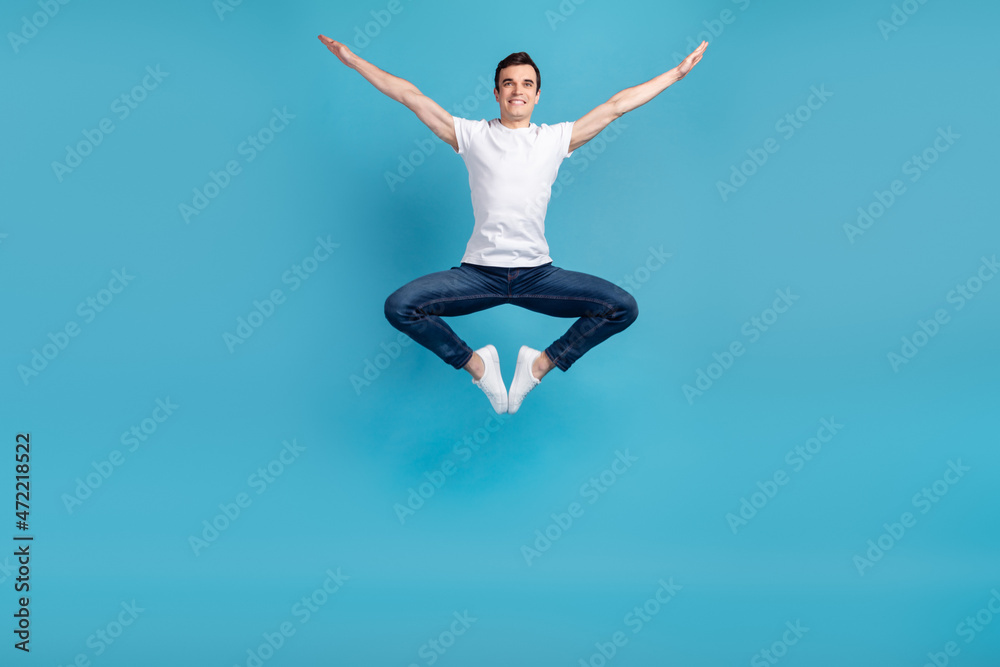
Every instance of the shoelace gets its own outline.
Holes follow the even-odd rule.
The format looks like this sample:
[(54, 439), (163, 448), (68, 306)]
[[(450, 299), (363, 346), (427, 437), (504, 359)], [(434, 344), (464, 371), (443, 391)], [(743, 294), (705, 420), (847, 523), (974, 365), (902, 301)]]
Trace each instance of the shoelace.
[(483, 386), (484, 392), (491, 401), (495, 399), (499, 398), (499, 394), (494, 392), (491, 388)]
[(494, 399), (499, 397), (499, 394), (493, 391), (492, 387), (488, 384), (482, 383), (486, 376), (484, 374), (483, 378), (475, 382), (476, 386), (480, 387), (491, 401)]
[[(526, 388), (522, 389), (522, 391), (519, 397), (521, 400), (541, 382), (535, 379), (529, 375), (529, 383)], [(521, 386), (524, 387), (524, 385)]]

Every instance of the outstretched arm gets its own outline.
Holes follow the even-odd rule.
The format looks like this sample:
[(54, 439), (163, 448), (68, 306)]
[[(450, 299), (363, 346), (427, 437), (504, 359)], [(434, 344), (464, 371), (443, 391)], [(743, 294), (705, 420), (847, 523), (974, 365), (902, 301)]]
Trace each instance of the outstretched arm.
[(677, 66), (644, 83), (623, 90), (616, 94), (608, 101), (597, 107), (574, 123), (569, 151), (575, 150), (599, 134), (609, 123), (630, 111), (646, 103), (658, 95), (671, 85), (682, 79), (700, 60), (709, 42), (704, 41)]
[(431, 99), (422, 94), (412, 83), (382, 70), (356, 55), (344, 44), (319, 34), (320, 41), (346, 65), (357, 71), (381, 92), (394, 100), (403, 104), (417, 115), (420, 120), (425, 124), (440, 138), (458, 151), (453, 116)]

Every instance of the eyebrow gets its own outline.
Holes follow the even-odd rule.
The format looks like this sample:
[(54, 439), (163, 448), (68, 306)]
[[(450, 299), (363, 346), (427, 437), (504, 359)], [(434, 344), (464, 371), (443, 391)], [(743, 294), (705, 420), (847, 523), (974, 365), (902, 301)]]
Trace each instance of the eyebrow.
[[(504, 83), (508, 81), (514, 81), (514, 79), (512, 78), (506, 78), (501, 80), (501, 83)], [(522, 80), (526, 82), (534, 83), (534, 79), (526, 78)]]

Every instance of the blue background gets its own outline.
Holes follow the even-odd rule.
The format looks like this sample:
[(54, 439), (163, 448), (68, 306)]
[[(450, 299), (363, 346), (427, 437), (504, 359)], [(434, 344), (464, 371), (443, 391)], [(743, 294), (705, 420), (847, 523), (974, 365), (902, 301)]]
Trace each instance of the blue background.
[[(6, 540), (14, 536), (14, 437), (31, 433), (31, 654), (13, 649), (14, 558), (0, 559), (1, 664), (204, 665), (268, 665), (623, 665), (764, 665), (766, 648), (787, 665), (921, 666), (956, 642), (949, 665), (1000, 665), (1000, 621), (987, 606), (1000, 583), (996, 425), (1000, 281), (988, 281), (960, 310), (947, 296), (1000, 250), (995, 214), (997, 73), (996, 3), (929, 0), (888, 33), (892, 2), (512, 2), (498, 5), (402, 0), (392, 15), (386, 2), (245, 2), (222, 12), (208, 0), (171, 3), (69, 2), (36, 30), (24, 27), (40, 4), (19, 0), (4, 5), (0, 263), (0, 388)], [(458, 264), (473, 223), (465, 164), (410, 113), (342, 64), (316, 38), (321, 33), (345, 42), (371, 62), (414, 83), (449, 111), (473, 119), (497, 117), (496, 101), (475, 91), (509, 52), (527, 50), (543, 71), (535, 124), (575, 120), (619, 91), (669, 70), (705, 36), (711, 45), (689, 77), (621, 119), (564, 163), (547, 218), (547, 236), (556, 265), (635, 284), (640, 318), (564, 374), (553, 370), (514, 416), (499, 422), (471, 380), (416, 344), (400, 347), (381, 310), (388, 294), (415, 277)], [(570, 323), (505, 306), (449, 322), (474, 347), (495, 343), (508, 382), (518, 346), (547, 347)], [(188, 222), (178, 209), (233, 159), (241, 170)], [(286, 299), (241, 345), (223, 340), (276, 288)], [(295, 290), (281, 277), (317, 247), (317, 237), (340, 246)], [(896, 179), (907, 188), (863, 234), (844, 231)], [(107, 117), (115, 128), (68, 174), (52, 168)], [(949, 319), (904, 365), (888, 359), (941, 308)], [(339, 569), (348, 579), (304, 623), (293, 607)], [(785, 456), (817, 434), (823, 418), (844, 426), (799, 470)], [(903, 167), (949, 128), (958, 137), (915, 182)], [(636, 632), (626, 615), (655, 596), (661, 579), (682, 587)], [(294, 116), (250, 162), (238, 147), (269, 124), (276, 108)], [(167, 74), (124, 119), (111, 105), (144, 80), (148, 67)], [(780, 289), (799, 298), (752, 342), (744, 324), (767, 314)], [(123, 269), (134, 277), (98, 314), (77, 310)], [(931, 506), (913, 499), (943, 477), (951, 461), (969, 468)], [(69, 322), (80, 327), (35, 375), (23, 371)], [(636, 459), (601, 494), (583, 486), (609, 469), (619, 451)], [(295, 630), (272, 655), (258, 647), (286, 621)], [(780, 147), (761, 167), (740, 166), (770, 138)], [(144, 420), (151, 433), (131, 452), (120, 437)], [(400, 184), (386, 181), (416, 150), (419, 163)], [(710, 366), (736, 340), (745, 351), (725, 368)], [(734, 168), (752, 172), (733, 193), (719, 193)], [(583, 512), (564, 530), (553, 519), (576, 501)], [(905, 511), (915, 520), (898, 539), (884, 534)], [(866, 567), (856, 564), (880, 537), (889, 548)], [(701, 370), (716, 377), (700, 396), (686, 392)], [(116, 626), (122, 603), (143, 609), (128, 627)], [(745, 524), (732, 523), (744, 499), (761, 505)], [(477, 619), (449, 644), (454, 613)], [(252, 501), (231, 521), (221, 514), (241, 493)], [(802, 110), (815, 86), (833, 95), (814, 110)], [(303, 450), (288, 465), (272, 463), (292, 440)], [(618, 631), (628, 640), (608, 660), (599, 653)], [(158, 399), (178, 406), (162, 423), (151, 421)], [(652, 247), (672, 255), (657, 271), (646, 270)], [(791, 136), (775, 124), (798, 111), (804, 120)], [(413, 492), (429, 495), (413, 514), (399, 514)], [(376, 361), (383, 367), (369, 384), (351, 383)], [(981, 612), (979, 632), (961, 634), (961, 622)], [(256, 470), (281, 470), (262, 488)], [(465, 439), (483, 444), (465, 461)], [(444, 633), (445, 653), (427, 648)], [(107, 645), (97, 630), (121, 634)]]

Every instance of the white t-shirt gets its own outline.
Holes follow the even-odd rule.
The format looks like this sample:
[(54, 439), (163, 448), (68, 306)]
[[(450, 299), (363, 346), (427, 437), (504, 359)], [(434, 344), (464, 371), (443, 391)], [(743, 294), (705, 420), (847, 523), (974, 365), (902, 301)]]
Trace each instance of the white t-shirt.
[(453, 116), (459, 149), (468, 169), (475, 226), (461, 262), (485, 266), (516, 267), (539, 266), (552, 261), (544, 234), (544, 220), (553, 185), (562, 160), (572, 155), (569, 149), (574, 122), (565, 122), (553, 125), (531, 123), (527, 128), (512, 129), (502, 125), (499, 119), (474, 121)]

